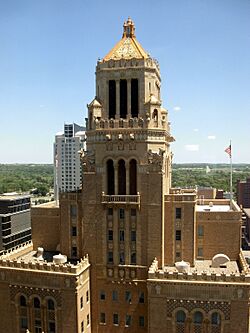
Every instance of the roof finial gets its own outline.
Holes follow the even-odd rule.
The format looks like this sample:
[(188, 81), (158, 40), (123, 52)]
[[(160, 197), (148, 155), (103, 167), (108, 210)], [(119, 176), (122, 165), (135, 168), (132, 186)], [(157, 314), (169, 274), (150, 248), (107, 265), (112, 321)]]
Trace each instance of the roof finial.
[(123, 32), (123, 36), (122, 37), (130, 38), (134, 38), (135, 36), (135, 27), (133, 22), (129, 16), (128, 19), (128, 20), (124, 22), (123, 26), (124, 28)]

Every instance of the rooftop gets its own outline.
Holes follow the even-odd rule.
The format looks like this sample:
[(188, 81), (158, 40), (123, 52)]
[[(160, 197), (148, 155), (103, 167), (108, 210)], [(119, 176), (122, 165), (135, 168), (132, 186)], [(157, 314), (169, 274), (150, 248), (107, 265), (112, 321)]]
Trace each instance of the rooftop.
[(31, 194), (22, 194), (15, 192), (11, 192), (9, 193), (5, 193), (0, 195), (0, 199), (1, 201), (14, 200), (28, 198), (32, 197), (29, 195)]
[(227, 212), (231, 210), (230, 207), (230, 205), (211, 205), (213, 206), (207, 205), (197, 205), (196, 207), (196, 211), (199, 212)]

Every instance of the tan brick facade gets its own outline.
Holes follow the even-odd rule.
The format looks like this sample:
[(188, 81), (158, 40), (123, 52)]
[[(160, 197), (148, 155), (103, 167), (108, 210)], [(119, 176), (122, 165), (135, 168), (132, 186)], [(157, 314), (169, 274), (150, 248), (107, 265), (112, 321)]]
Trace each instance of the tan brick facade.
[[(168, 113), (161, 105), (160, 89), (161, 81), (158, 62), (148, 55), (135, 38), (133, 22), (129, 19), (125, 24), (122, 40), (96, 65), (96, 97), (88, 106), (87, 132), (87, 151), (81, 153), (83, 173), (83, 189), (78, 193), (61, 193), (59, 207), (41, 206), (33, 209), (32, 216), (34, 250), (39, 246), (51, 251), (59, 251), (69, 258), (70, 264), (55, 265), (23, 263), (20, 259), (21, 248), (6, 265), (6, 257), (0, 259), (0, 271), (1, 275), (0, 292), (4, 300), (0, 313), (4, 318), (0, 324), (8, 332), (18, 332), (19, 311), (16, 298), (9, 298), (12, 290), (27, 291), (27, 301), (31, 302), (37, 291), (43, 305), (43, 325), (44, 333), (50, 332), (46, 323), (46, 299), (54, 292), (60, 294), (60, 306), (56, 311), (56, 333), (84, 332), (101, 333), (119, 332), (217, 333), (247, 333), (249, 325), (249, 269), (240, 250), (241, 215), (237, 205), (221, 200), (200, 201), (195, 190), (171, 189), (171, 175), (172, 155), (169, 144), (174, 140), (170, 133)], [(88, 254), (90, 264), (90, 297), (88, 281), (89, 272), (87, 259), (83, 262), (76, 262)], [(33, 333), (34, 320), (31, 308), (29, 326)], [(217, 267), (214, 256), (218, 254), (223, 263)], [(181, 271), (179, 264), (189, 267)], [(9, 313), (12, 313), (13, 323), (10, 323)], [(81, 302), (88, 299), (82, 310)]]

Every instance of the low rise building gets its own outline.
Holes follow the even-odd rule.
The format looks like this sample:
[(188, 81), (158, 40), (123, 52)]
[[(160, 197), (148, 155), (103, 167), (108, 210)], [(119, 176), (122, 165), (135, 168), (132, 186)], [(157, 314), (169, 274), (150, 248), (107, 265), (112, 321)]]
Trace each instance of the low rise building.
[(30, 208), (31, 204), (30, 195), (22, 194), (18, 194), (14, 192), (12, 193), (7, 193), (0, 196), (0, 252), (4, 251), (31, 240), (31, 225)]

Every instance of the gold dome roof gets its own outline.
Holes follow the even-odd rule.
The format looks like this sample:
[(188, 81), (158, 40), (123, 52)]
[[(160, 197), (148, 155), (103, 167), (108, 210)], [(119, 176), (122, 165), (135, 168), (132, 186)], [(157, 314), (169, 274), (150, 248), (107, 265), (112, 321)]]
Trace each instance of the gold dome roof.
[(133, 22), (129, 17), (128, 19), (125, 23), (124, 21), (123, 30), (123, 34), (122, 38), (113, 48), (103, 59), (103, 61), (124, 59), (129, 59), (133, 58), (142, 59), (149, 58), (149, 57), (148, 53), (144, 50), (140, 44), (136, 39), (135, 34), (135, 27)]

